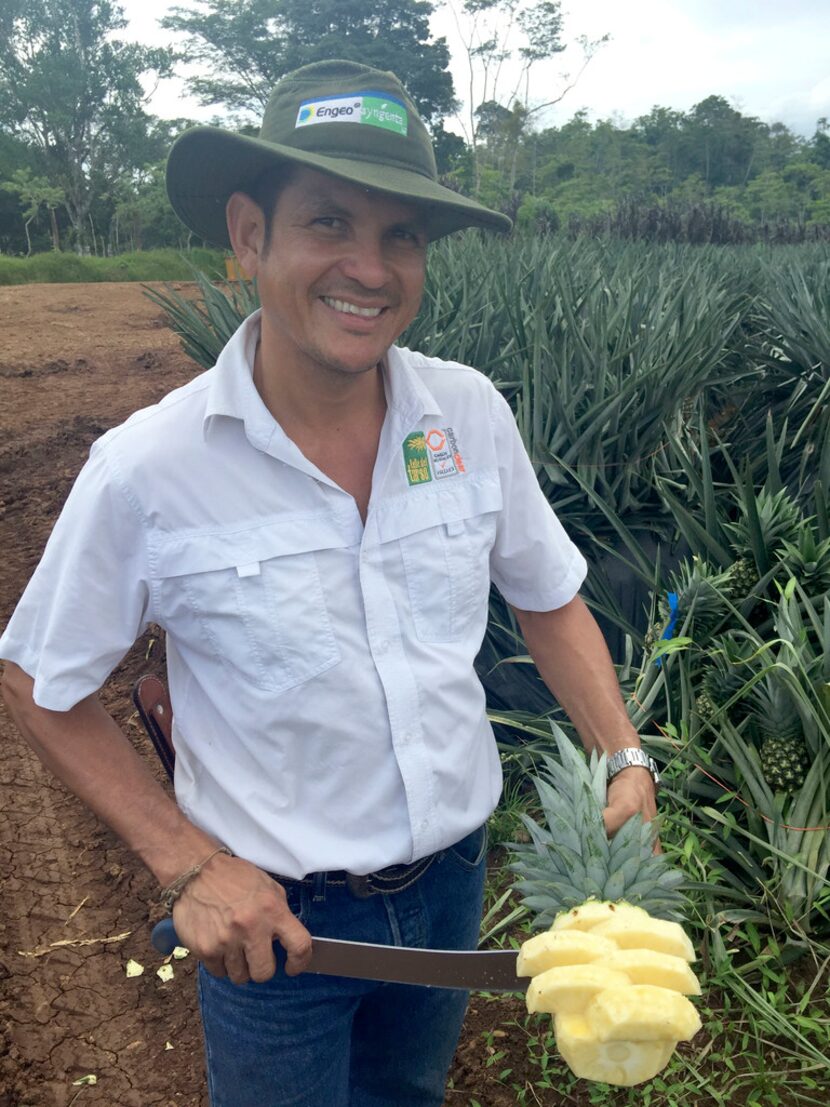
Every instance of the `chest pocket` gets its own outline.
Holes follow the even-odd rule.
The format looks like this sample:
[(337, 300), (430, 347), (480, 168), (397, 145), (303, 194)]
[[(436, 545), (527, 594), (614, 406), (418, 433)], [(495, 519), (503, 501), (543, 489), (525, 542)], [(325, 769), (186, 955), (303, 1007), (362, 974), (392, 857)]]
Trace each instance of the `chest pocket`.
[(340, 655), (325, 600), (317, 558), (318, 551), (348, 545), (335, 525), (323, 518), (303, 516), (247, 530), (183, 536), (171, 539), (158, 555), (162, 611), (170, 632), (178, 635), (183, 645), (220, 661), (234, 676), (265, 690), (280, 692), (295, 687), (339, 663)]
[(426, 642), (455, 642), (466, 636), (479, 623), (482, 634), (486, 623), (490, 579), (489, 556), (495, 539), (498, 514), (502, 506), (501, 486), (495, 476), (489, 480), (457, 482), (439, 489), (415, 488), (389, 505), (379, 521), (381, 542), (398, 541), (415, 630), (419, 639)]

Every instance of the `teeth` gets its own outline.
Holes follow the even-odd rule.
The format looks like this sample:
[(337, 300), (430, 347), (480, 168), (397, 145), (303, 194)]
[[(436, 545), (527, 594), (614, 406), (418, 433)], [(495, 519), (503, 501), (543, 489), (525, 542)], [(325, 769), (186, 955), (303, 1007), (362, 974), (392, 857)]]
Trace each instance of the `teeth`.
[(369, 318), (377, 317), (383, 309), (379, 307), (369, 308), (362, 308), (348, 302), (334, 299), (329, 297), (323, 297), (324, 302), (329, 306), (339, 311)]

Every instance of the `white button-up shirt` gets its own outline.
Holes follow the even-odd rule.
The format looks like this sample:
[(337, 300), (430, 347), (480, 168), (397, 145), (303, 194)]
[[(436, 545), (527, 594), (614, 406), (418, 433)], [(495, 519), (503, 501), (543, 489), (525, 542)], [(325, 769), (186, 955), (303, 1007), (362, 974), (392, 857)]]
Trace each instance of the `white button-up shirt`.
[(387, 403), (365, 527), (353, 498), (307, 460), (266, 408), (251, 378), (260, 325), (257, 312), (238, 329), (214, 367), (107, 433), (94, 444), (33, 576), (0, 642), (0, 657), (13, 660), (33, 678), (36, 704), (65, 711), (99, 688), (149, 622), (165, 628), (169, 685), (173, 708), (177, 803), (192, 821), (265, 870), (296, 878), (315, 870), (344, 869), (361, 874), (419, 858), (457, 841), (486, 820), (500, 797), (501, 766), (473, 663), (485, 633), (491, 580), (513, 606), (550, 611), (575, 597), (587, 569), (541, 492), (508, 406), (486, 377), (472, 369), (392, 347), (383, 370)]

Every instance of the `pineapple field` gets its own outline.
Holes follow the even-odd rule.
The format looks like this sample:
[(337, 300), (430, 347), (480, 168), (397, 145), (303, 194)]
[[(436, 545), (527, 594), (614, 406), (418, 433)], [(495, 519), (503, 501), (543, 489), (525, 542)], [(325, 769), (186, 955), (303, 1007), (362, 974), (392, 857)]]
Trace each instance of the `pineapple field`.
[[(447, 1094), (447, 1107), (606, 1105), (785, 1107), (826, 1103), (830, 1089), (830, 447), (830, 254), (826, 247), (715, 249), (542, 239), (495, 242), (472, 235), (434, 247), (422, 313), (401, 341), (424, 352), (478, 366), (494, 380), (511, 404), (543, 490), (591, 564), (584, 594), (607, 635), (629, 712), (663, 775), (657, 827), (628, 824), (609, 843), (602, 824), (603, 769), (576, 750), (573, 730), (536, 675), (509, 611), (494, 592), (490, 624), (478, 661), (506, 775), (503, 799), (491, 822), (491, 870), (481, 944), (514, 947), (528, 996), (473, 995)], [(5, 916), (0, 918), (0, 1107), (207, 1106), (189, 959), (172, 963), (173, 979), (162, 980), (148, 934), (161, 913), (152, 880), (110, 834), (49, 776), (20, 741), (0, 705), (4, 799), (0, 818)], [(4, 539), (3, 618), (10, 614), (93, 439), (208, 365), (256, 298), (247, 284), (217, 285), (196, 274), (188, 285), (36, 285), (0, 288), (4, 332), (0, 512)], [(133, 713), (128, 691), (139, 672), (164, 673), (164, 636), (156, 630), (134, 645), (102, 692), (103, 702), (150, 761), (155, 756)], [(130, 960), (145, 972), (127, 976)]]

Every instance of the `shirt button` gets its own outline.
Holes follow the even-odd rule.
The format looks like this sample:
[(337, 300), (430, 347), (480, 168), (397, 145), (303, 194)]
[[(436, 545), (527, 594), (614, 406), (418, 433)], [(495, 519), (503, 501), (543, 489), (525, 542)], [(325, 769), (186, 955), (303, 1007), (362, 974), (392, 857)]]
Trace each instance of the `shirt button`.
[(381, 655), (386, 653), (389, 648), (389, 644), (388, 640), (383, 639), (378, 642), (376, 648), (376, 652)]

